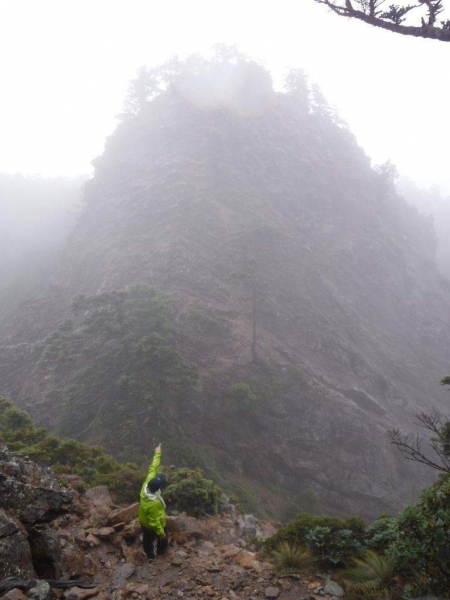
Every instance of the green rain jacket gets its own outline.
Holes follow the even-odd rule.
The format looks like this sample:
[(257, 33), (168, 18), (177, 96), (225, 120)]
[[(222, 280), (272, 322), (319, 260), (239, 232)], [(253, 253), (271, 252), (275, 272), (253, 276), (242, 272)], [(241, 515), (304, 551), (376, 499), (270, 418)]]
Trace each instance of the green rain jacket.
[(152, 530), (157, 534), (160, 535), (164, 533), (165, 521), (165, 507), (157, 495), (150, 493), (147, 489), (148, 482), (157, 475), (161, 457), (161, 453), (156, 452), (146, 478), (142, 486), (140, 494), (139, 521), (142, 526)]

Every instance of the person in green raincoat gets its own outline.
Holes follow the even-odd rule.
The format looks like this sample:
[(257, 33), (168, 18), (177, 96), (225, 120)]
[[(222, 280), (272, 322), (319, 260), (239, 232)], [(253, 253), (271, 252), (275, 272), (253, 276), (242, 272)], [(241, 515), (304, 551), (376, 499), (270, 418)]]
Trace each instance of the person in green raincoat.
[[(165, 525), (165, 503), (159, 491), (167, 485), (166, 478), (162, 475), (158, 475), (158, 470), (161, 458), (161, 444), (155, 449), (155, 453), (146, 478), (142, 486), (140, 494), (139, 521), (143, 530), (143, 547), (146, 554), (150, 560), (155, 559), (157, 555), (163, 554), (167, 550), (168, 544), (167, 531)], [(156, 542), (156, 554), (155, 551), (155, 540)]]

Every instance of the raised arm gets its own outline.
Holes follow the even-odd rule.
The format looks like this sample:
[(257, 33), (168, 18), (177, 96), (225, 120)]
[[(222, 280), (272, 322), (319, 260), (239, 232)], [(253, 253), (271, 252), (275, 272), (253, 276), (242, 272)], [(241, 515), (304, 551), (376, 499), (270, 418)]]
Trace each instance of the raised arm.
[(144, 485), (145, 487), (149, 481), (157, 475), (160, 463), (162, 450), (160, 443), (155, 450), (154, 456), (147, 475)]

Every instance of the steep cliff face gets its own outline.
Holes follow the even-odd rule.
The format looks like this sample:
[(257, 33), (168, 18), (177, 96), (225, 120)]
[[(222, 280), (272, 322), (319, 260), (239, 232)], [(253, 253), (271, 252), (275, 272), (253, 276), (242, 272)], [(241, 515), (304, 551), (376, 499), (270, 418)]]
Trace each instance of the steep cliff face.
[[(407, 501), (428, 476), (402, 461), (388, 443), (385, 432), (390, 426), (410, 427), (412, 412), (440, 403), (443, 396), (436, 382), (447, 372), (450, 347), (450, 289), (438, 274), (434, 263), (435, 241), (427, 223), (396, 195), (386, 173), (375, 172), (350, 133), (335, 122), (324, 106), (305, 107), (295, 94), (265, 93), (255, 105), (240, 102), (206, 105), (172, 85), (133, 118), (119, 126), (107, 142), (104, 155), (95, 161), (95, 177), (86, 185), (85, 208), (63, 254), (57, 285), (43, 298), (22, 306), (8, 327), (0, 349), (0, 393), (27, 408), (36, 420), (58, 426), (61, 391), (73, 381), (70, 363), (56, 379), (54, 364), (42, 364), (39, 343), (70, 315), (70, 300), (78, 294), (92, 295), (138, 283), (150, 284), (178, 298), (173, 313), (176, 349), (200, 368), (201, 380), (182, 405), (169, 407), (166, 418), (179, 424), (171, 452), (178, 459), (175, 442), (183, 441), (183, 449), (206, 451), (235, 483), (250, 482), (262, 496), (291, 498), (310, 489), (325, 498), (325, 504), (339, 511), (355, 510), (368, 515), (392, 509)], [(83, 436), (115, 445), (92, 427)], [(154, 434), (155, 423), (137, 423)], [(239, 393), (252, 408), (242, 405)]]

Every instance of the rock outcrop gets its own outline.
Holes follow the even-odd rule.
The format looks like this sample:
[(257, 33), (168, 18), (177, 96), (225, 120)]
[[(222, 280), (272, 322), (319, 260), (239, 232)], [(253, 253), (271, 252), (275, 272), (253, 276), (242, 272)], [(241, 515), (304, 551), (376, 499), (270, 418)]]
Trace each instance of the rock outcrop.
[(71, 493), (63, 490), (51, 470), (40, 467), (30, 460), (11, 453), (6, 446), (0, 443), (0, 578), (11, 576), (22, 578), (33, 578), (37, 574), (49, 577), (59, 577), (61, 556), (58, 538), (53, 530), (49, 529), (47, 524), (56, 518), (68, 512), (72, 503)]
[[(194, 518), (183, 513), (170, 515), (167, 519), (171, 542), (168, 552), (150, 563), (142, 550), (141, 529), (137, 519), (137, 506), (114, 507), (106, 487), (91, 488), (83, 496), (74, 491), (62, 491), (51, 473), (28, 460), (15, 456), (3, 446), (1, 450), (0, 472), (13, 484), (30, 485), (36, 498), (36, 506), (30, 506), (26, 528), (14, 515), (13, 497), (8, 497), (8, 510), (0, 509), (0, 597), (5, 600), (126, 600), (187, 600), (202, 599), (233, 600), (240, 598), (276, 598), (280, 600), (310, 600), (337, 595), (338, 586), (320, 579), (303, 579), (298, 576), (278, 578), (268, 557), (261, 556), (248, 537), (263, 539), (275, 531), (275, 525), (260, 521), (251, 515), (237, 515), (225, 514), (215, 517)], [(48, 503), (49, 491), (55, 495), (49, 507), (60, 514), (50, 523), (30, 522), (35, 518), (49, 517), (50, 510), (44, 511), (44, 498)], [(18, 514), (23, 515), (23, 504), (18, 503)], [(22, 483), (25, 477), (33, 481), (33, 485)], [(61, 499), (59, 510), (54, 507), (58, 505), (55, 498)]]

